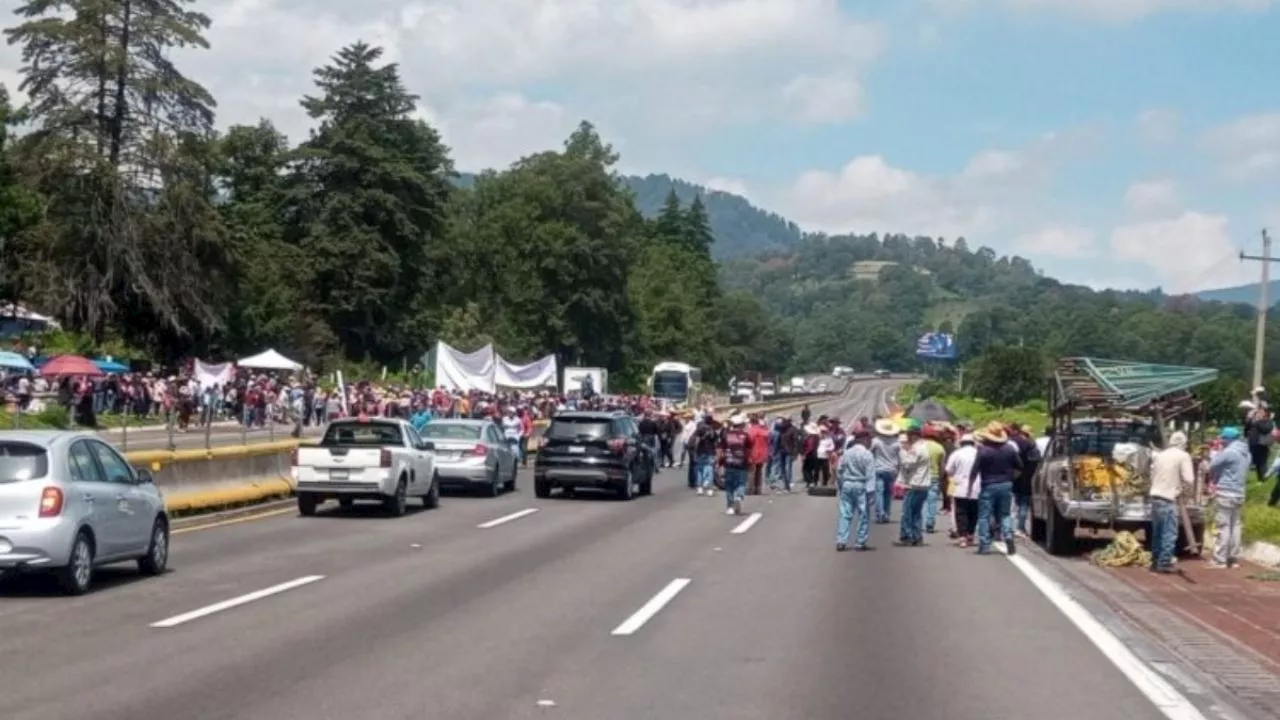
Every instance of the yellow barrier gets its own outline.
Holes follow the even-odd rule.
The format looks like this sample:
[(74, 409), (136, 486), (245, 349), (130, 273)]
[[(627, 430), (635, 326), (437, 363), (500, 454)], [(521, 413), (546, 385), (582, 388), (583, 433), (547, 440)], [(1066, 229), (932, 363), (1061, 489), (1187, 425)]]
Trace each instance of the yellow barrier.
[(165, 492), (165, 502), (167, 510), (171, 513), (186, 513), (203, 510), (227, 507), (265, 501), (271, 499), (287, 497), (293, 493), (294, 486), (288, 479), (277, 477), (272, 477), (237, 485), (231, 485), (184, 492)]

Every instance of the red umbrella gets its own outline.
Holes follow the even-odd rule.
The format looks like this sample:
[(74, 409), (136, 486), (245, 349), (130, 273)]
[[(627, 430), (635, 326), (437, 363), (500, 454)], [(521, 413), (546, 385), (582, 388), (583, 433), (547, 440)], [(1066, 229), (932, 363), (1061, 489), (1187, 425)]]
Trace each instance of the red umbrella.
[(46, 376), (100, 376), (105, 374), (97, 365), (90, 360), (81, 356), (71, 355), (63, 355), (49, 361), (40, 368), (40, 374)]

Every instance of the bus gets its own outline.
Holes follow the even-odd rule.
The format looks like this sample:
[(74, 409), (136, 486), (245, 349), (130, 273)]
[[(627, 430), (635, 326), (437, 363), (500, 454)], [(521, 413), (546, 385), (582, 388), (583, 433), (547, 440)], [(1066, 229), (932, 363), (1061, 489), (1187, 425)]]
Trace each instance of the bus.
[(656, 365), (649, 380), (649, 392), (653, 397), (675, 403), (683, 403), (691, 406), (696, 405), (698, 393), (701, 387), (701, 369), (679, 362), (663, 362)]

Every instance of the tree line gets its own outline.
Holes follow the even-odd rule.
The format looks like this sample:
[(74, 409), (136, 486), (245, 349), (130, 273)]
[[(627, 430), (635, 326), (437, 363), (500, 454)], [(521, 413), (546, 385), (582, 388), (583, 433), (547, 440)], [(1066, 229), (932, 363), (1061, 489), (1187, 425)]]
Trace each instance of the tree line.
[(0, 301), (43, 310), (96, 343), (123, 342), (164, 361), (194, 356), (231, 357), (272, 346), (320, 369), (346, 363), (413, 364), (438, 338), (467, 350), (489, 341), (513, 360), (555, 353), (563, 364), (607, 366), (624, 385), (638, 385), (654, 362), (679, 359), (700, 366), (711, 379), (725, 379), (751, 362), (782, 364), (787, 354), (774, 318), (751, 294), (721, 291), (710, 252), (714, 239), (701, 197), (682, 204), (673, 192), (657, 218), (645, 220), (615, 169), (619, 157), (589, 122), (583, 122), (558, 149), (529, 155), (502, 170), (486, 171), (460, 189), (450, 151), (436, 129), (416, 115), (418, 97), (408, 92), (397, 64), (383, 61), (383, 49), (360, 41), (340, 49), (314, 76), (315, 92), (298, 100), (314, 124), (307, 138), (293, 144), (269, 120), (215, 130), (215, 97), (172, 61), (173, 49), (208, 47), (203, 35), (212, 22), (187, 0), (153, 3), (70, 0), (57, 6), (34, 0), (17, 8), (20, 22), (4, 31), (9, 42), (22, 48), (21, 107), (0, 87)]

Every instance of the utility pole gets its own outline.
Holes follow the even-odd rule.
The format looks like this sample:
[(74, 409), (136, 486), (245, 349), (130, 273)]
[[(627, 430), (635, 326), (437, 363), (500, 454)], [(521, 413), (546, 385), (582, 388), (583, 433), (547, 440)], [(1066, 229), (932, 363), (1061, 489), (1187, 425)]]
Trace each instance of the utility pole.
[(1258, 312), (1255, 339), (1253, 376), (1253, 382), (1250, 390), (1262, 386), (1266, 325), (1269, 308), (1269, 301), (1268, 294), (1270, 278), (1270, 262), (1276, 262), (1277, 258), (1272, 258), (1271, 247), (1271, 240), (1266, 229), (1262, 231), (1262, 256), (1247, 255), (1241, 251), (1240, 256), (1241, 261), (1248, 260), (1261, 262), (1261, 282), (1259, 291)]

